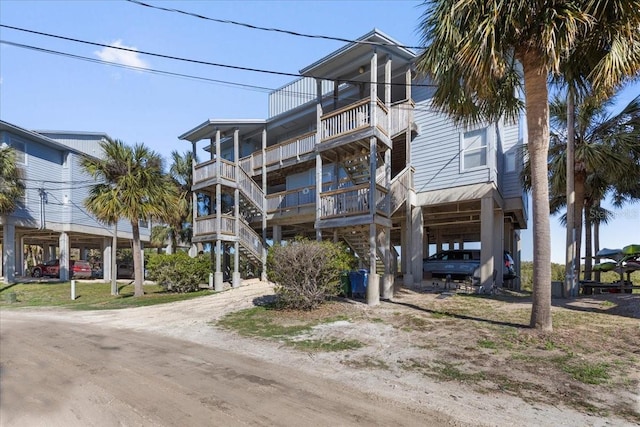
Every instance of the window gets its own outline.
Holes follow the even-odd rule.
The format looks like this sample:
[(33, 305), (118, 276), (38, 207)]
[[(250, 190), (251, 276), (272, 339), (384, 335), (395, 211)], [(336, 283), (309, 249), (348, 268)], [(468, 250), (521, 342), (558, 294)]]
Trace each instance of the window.
[(462, 169), (467, 170), (487, 166), (487, 135), (486, 128), (476, 130), (467, 132), (464, 133), (462, 143)]
[(505, 155), (505, 172), (515, 172), (516, 170), (516, 158), (515, 151), (511, 150), (513, 151), (508, 151)]

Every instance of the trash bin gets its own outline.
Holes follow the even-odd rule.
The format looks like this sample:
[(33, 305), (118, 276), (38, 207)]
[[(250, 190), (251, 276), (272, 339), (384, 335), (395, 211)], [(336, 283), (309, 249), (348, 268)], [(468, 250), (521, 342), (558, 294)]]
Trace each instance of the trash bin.
[(357, 271), (353, 271), (349, 273), (349, 279), (351, 283), (351, 292), (354, 297), (360, 297), (364, 298), (366, 295), (366, 290), (368, 282), (368, 271), (364, 269), (361, 269)]
[(351, 283), (349, 277), (349, 271), (343, 271), (340, 275), (340, 285), (341, 295), (347, 297), (350, 295), (351, 291)]

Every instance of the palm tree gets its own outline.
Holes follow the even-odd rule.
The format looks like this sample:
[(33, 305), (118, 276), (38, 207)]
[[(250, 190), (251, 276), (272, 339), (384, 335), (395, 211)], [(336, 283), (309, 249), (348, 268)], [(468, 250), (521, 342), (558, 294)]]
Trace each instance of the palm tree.
[(104, 142), (100, 144), (104, 154), (102, 158), (83, 157), (82, 165), (89, 175), (101, 182), (91, 187), (89, 195), (84, 203), (88, 210), (100, 220), (112, 225), (120, 219), (127, 219), (131, 223), (133, 238), (134, 284), (134, 296), (144, 296), (139, 221), (153, 218), (168, 222), (173, 221), (175, 216), (175, 207), (178, 203), (177, 189), (164, 173), (162, 157), (142, 144), (137, 144), (131, 148), (119, 140)]
[(24, 195), (25, 187), (23, 180), (24, 176), (23, 170), (17, 166), (15, 150), (10, 146), (3, 144), (0, 147), (0, 215), (5, 215), (11, 213), (16, 209), (18, 200)]
[[(547, 81), (550, 75), (559, 75), (564, 64), (581, 40), (592, 37), (591, 29), (604, 27), (617, 21), (632, 28), (631, 32), (615, 31), (616, 41), (632, 41), (627, 50), (630, 58), (637, 58), (640, 47), (636, 41), (640, 18), (640, 0), (612, 0), (552, 1), (542, 2), (534, 0), (491, 2), (484, 0), (429, 0), (424, 14), (421, 29), (426, 50), (418, 58), (417, 69), (431, 77), (437, 85), (432, 102), (434, 107), (452, 116), (456, 122), (464, 124), (482, 121), (492, 122), (504, 117), (513, 120), (524, 106), (516, 95), (523, 79), (531, 172), (534, 270), (533, 275), (533, 302), (530, 326), (546, 331), (552, 330), (551, 297), (550, 239), (547, 158), (549, 146), (548, 90)], [(595, 71), (587, 77), (590, 84), (604, 88), (617, 86), (625, 76), (637, 73), (637, 69), (628, 69), (627, 57), (612, 61), (610, 56), (603, 55), (601, 63), (589, 68)], [(619, 47), (602, 44), (597, 45), (605, 52), (611, 52)], [(608, 13), (615, 8), (616, 14)]]
[(192, 202), (193, 192), (190, 190), (193, 182), (193, 171), (194, 155), (190, 150), (182, 154), (174, 150), (171, 154), (172, 162), (169, 172), (171, 177), (179, 192), (179, 203), (177, 207), (179, 214), (173, 224), (169, 224), (170, 230), (170, 237), (172, 244), (172, 248), (177, 248), (177, 242), (178, 238), (185, 243), (190, 244), (192, 236)]
[[(601, 202), (611, 193), (617, 206), (640, 198), (638, 187), (640, 182), (640, 143), (640, 96), (633, 100), (619, 114), (611, 115), (607, 112), (613, 104), (614, 98), (601, 102), (593, 98), (586, 98), (575, 110), (575, 124), (573, 128), (575, 138), (575, 184), (576, 252), (574, 256), (576, 260), (581, 259), (581, 240), (584, 218), (585, 240), (585, 280), (590, 280), (592, 247), (591, 241), (592, 227), (599, 224), (598, 217), (607, 213), (600, 208)], [(551, 146), (549, 152), (549, 160), (551, 213), (557, 213), (566, 206), (566, 178), (568, 137), (567, 102), (556, 97), (550, 105), (551, 128)]]
[(169, 227), (162, 225), (157, 225), (152, 227), (151, 231), (150, 242), (150, 246), (156, 249), (156, 253), (159, 253), (159, 249), (165, 246), (165, 242), (169, 239), (170, 235)]

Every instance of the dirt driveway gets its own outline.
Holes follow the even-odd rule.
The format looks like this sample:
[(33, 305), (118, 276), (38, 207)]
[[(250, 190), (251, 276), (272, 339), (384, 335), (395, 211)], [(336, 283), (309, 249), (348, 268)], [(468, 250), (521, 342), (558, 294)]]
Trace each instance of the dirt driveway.
[[(116, 415), (126, 407), (131, 416), (126, 425), (198, 425), (209, 424), (232, 425), (370, 425), (571, 426), (618, 426), (635, 425), (615, 416), (595, 416), (550, 402), (526, 402), (523, 398), (451, 382), (435, 381), (416, 370), (400, 370), (380, 365), (395, 360), (413, 360), (427, 351), (422, 342), (412, 342), (412, 336), (376, 319), (413, 316), (424, 298), (437, 298), (408, 290), (399, 293), (394, 303), (386, 302), (375, 308), (356, 303), (352, 307), (371, 321), (358, 323), (338, 322), (318, 328), (314, 333), (319, 337), (323, 334), (365, 337), (367, 346), (354, 352), (312, 353), (296, 351), (279, 343), (245, 338), (216, 327), (212, 323), (227, 313), (252, 306), (257, 298), (273, 293), (269, 283), (253, 282), (246, 286), (203, 298), (163, 305), (122, 310), (79, 312), (55, 310), (14, 310), (1, 312), (2, 342), (0, 356), (2, 364), (2, 425), (39, 425), (38, 421), (50, 418), (31, 419), (28, 405), (11, 400), (7, 381), (11, 378), (10, 368), (19, 366), (20, 355), (8, 352), (21, 334), (11, 336), (11, 330), (19, 331), (18, 325), (36, 320), (60, 326), (67, 338), (75, 329), (80, 332), (78, 345), (57, 356), (70, 367), (77, 363), (81, 371), (104, 379), (116, 374), (111, 364), (93, 364), (92, 359), (96, 352), (82, 356), (83, 347), (94, 346), (120, 363), (117, 374), (130, 372), (130, 383), (115, 388), (116, 380), (103, 395), (98, 392), (105, 384), (91, 380), (71, 395), (62, 395), (54, 405), (67, 408), (65, 416), (86, 416), (73, 402), (73, 398), (94, 394), (117, 397), (119, 393), (139, 388), (156, 391), (140, 409), (130, 406), (136, 398), (87, 403), (100, 418), (81, 425), (114, 425), (119, 421)], [(187, 418), (185, 411), (167, 411), (160, 396), (177, 393), (177, 401), (195, 414), (197, 408), (217, 406), (222, 417), (219, 423), (198, 418)], [(200, 378), (230, 370), (234, 372), (208, 399), (202, 396), (207, 391)], [(253, 392), (266, 398), (279, 393), (284, 393), (270, 408), (259, 404), (252, 409), (239, 403)], [(33, 326), (24, 326), (23, 340), (34, 347), (38, 340), (46, 338), (46, 331), (39, 336)], [(179, 372), (182, 365), (189, 365), (183, 380), (176, 383), (160, 376)], [(50, 362), (31, 352), (29, 365), (34, 369)], [(57, 382), (71, 381), (64, 375), (37, 383), (46, 388)], [(149, 351), (122, 351), (137, 340)], [(442, 328), (437, 331), (440, 340), (457, 339)], [(231, 404), (224, 399), (229, 390), (233, 390)], [(6, 420), (35, 421), (35, 423), (10, 423)], [(102, 410), (104, 404), (113, 405), (114, 411)], [(34, 404), (49, 404), (36, 396)], [(321, 405), (321, 411), (309, 410), (316, 405)], [(640, 411), (639, 393), (634, 397)], [(224, 363), (241, 360), (230, 367)], [(93, 328), (97, 336), (86, 333)], [(300, 414), (301, 419), (286, 414)], [(280, 384), (274, 389), (272, 380)], [(637, 365), (633, 375), (638, 375)]]

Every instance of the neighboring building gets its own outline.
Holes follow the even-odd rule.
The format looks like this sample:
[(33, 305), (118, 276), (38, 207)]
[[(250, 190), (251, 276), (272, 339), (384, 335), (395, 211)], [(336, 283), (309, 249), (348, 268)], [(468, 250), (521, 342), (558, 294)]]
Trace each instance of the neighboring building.
[[(215, 245), (215, 284), (221, 286), (223, 275), (223, 254), (234, 253), (233, 282), (239, 284), (239, 253), (264, 265), (267, 241), (279, 242), (297, 235), (345, 241), (369, 271), (367, 301), (374, 305), (380, 296), (390, 297), (398, 268), (395, 247), (400, 246), (404, 284), (423, 280), (422, 262), (430, 246), (455, 248), (471, 242), (481, 242), (481, 284), (490, 286), (495, 270), (500, 272), (504, 250), (509, 250), (519, 262), (519, 230), (527, 227), (527, 201), (518, 177), (522, 169), (522, 130), (519, 123), (496, 122), (467, 128), (456, 127), (446, 116), (436, 113), (429, 105), (434, 89), (428, 80), (418, 79), (412, 72), (417, 55), (377, 29), (299, 71), (303, 77), (269, 94), (269, 119), (209, 120), (178, 137), (191, 142), (195, 154), (198, 141), (207, 140), (210, 159), (195, 165), (193, 190), (211, 201), (195, 210), (193, 241)], [(501, 284), (501, 274), (495, 278)]]
[[(60, 258), (62, 266), (67, 266), (71, 250), (76, 248), (83, 259), (89, 248), (102, 250), (104, 265), (110, 266), (112, 240), (115, 227), (98, 222), (86, 209), (83, 203), (95, 181), (82, 170), (79, 162), (83, 155), (99, 156), (101, 151), (99, 143), (109, 138), (105, 133), (30, 131), (0, 120), (0, 144), (10, 145), (16, 150), (18, 164), (25, 172), (26, 191), (16, 210), (10, 214), (0, 218), (2, 253), (2, 274), (5, 283), (13, 283), (16, 277), (25, 275), (24, 245), (36, 245), (43, 248), (45, 260)], [(120, 221), (117, 228), (118, 246), (130, 247), (131, 227), (128, 221)], [(148, 225), (144, 221), (141, 225), (141, 240), (149, 241)], [(61, 279), (68, 279), (68, 268), (61, 268)], [(105, 280), (109, 280), (110, 272), (107, 267), (104, 272)]]

